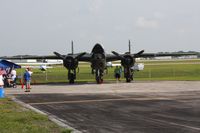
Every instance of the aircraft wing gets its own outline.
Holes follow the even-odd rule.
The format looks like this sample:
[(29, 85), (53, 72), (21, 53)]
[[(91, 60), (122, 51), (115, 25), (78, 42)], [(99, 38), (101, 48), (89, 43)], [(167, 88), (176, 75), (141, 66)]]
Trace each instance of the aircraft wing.
[(110, 54), (106, 54), (106, 61), (108, 62), (120, 60), (121, 58), (118, 56)]
[(138, 58), (142, 57), (144, 58), (153, 57), (157, 57), (168, 56), (172, 56), (176, 57), (180, 56), (184, 56), (197, 55), (194, 53), (143, 53), (143, 54), (136, 56), (138, 55), (134, 56), (136, 55), (133, 56)]
[(27, 55), (23, 55), (21, 56), (8, 56), (0, 57), (0, 59), (12, 59), (10, 60), (15, 59), (60, 59), (60, 58), (54, 55), (42, 56), (37, 56)]
[[(153, 57), (170, 56), (176, 56), (174, 57), (182, 56), (197, 55), (194, 53), (137, 53), (135, 54), (129, 54), (133, 57), (138, 58), (144, 57), (143, 58)], [(15, 59), (61, 59), (65, 58), (66, 55), (60, 55), (60, 57), (59, 57), (55, 55), (40, 56), (28, 55), (24, 55), (20, 56), (6, 56), (0, 57), (0, 59), (8, 59), (6, 60), (12, 59), (10, 60)], [(112, 54), (106, 54), (106, 60), (107, 62), (121, 60), (121, 56), (122, 57), (128, 54), (124, 54), (114, 55)], [(83, 53), (85, 54), (78, 59), (80, 61), (90, 62), (92, 57), (93, 56), (89, 53)], [(77, 53), (79, 54), (75, 54), (71, 55), (71, 56), (75, 57), (81, 53)], [(70, 55), (69, 53), (68, 55)]]
[(92, 57), (93, 56), (89, 53), (85, 53), (85, 54), (77, 60), (81, 61), (90, 62)]
[(157, 57), (168, 56), (174, 56), (172, 57), (184, 56), (197, 55), (194, 53), (142, 53), (145, 51), (143, 50), (135, 54), (127, 54), (129, 53), (125, 54), (119, 54), (115, 52), (114, 52), (113, 56), (112, 54), (106, 54), (106, 58), (107, 62), (115, 61), (117, 60), (121, 60), (124, 56), (129, 55), (132, 57), (137, 58), (142, 58), (140, 57), (145, 58)]
[[(53, 55), (49, 55), (39, 56), (35, 55), (37, 56), (32, 55), (28, 55), (16, 56), (6, 56), (0, 57), (0, 59), (5, 59), (10, 60), (8, 59), (12, 60), (29, 59), (62, 59), (66, 57), (67, 56), (77, 57), (77, 56), (81, 54), (82, 53), (78, 53), (76, 54), (60, 55), (59, 56)], [(77, 60), (81, 61), (90, 62), (91, 58), (91, 54), (87, 53), (86, 53)]]

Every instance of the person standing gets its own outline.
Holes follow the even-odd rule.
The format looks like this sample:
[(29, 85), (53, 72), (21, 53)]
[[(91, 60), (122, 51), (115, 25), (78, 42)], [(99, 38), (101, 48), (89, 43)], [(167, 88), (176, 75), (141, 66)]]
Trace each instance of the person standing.
[(16, 70), (13, 68), (11, 72), (12, 86), (14, 88), (16, 88), (16, 84), (17, 74)]
[(122, 71), (120, 67), (116, 66), (115, 70), (114, 71), (116, 80), (119, 81), (120, 81)]
[(0, 73), (0, 88), (3, 88), (4, 86), (4, 79), (2, 73)]
[(31, 76), (28, 70), (29, 69), (25, 69), (24, 77), (24, 81), (26, 86), (26, 88), (25, 92), (30, 92), (30, 86)]
[(32, 69), (28, 67), (27, 69), (30, 75), (31, 76), (33, 72), (30, 70)]
[(4, 78), (3, 73), (4, 75), (3, 71), (2, 67), (1, 69), (0, 67), (0, 88), (3, 88), (4, 86)]
[(122, 73), (123, 71), (121, 66), (119, 67), (120, 71), (120, 79), (122, 77)]

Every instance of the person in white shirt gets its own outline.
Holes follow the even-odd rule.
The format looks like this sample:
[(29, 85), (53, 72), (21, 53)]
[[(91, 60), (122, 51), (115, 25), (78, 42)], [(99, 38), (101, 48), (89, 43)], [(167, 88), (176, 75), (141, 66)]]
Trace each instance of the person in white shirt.
[(33, 72), (32, 72), (30, 68), (27, 68), (28, 71), (30, 75), (31, 76)]
[(3, 88), (4, 86), (4, 76), (3, 75), (5, 74), (5, 70), (4, 72), (3, 68), (0, 68), (0, 87)]
[(0, 86), (1, 88), (4, 87), (4, 79), (2, 74), (0, 72)]
[(11, 72), (11, 75), (12, 81), (15, 81), (17, 73), (15, 69), (14, 68)]

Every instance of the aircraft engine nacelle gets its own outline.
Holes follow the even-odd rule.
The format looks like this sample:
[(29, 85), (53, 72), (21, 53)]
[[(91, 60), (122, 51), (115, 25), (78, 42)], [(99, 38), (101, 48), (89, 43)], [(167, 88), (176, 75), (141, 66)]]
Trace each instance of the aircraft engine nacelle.
[(135, 58), (134, 58), (130, 55), (125, 55), (121, 61), (122, 66), (125, 67), (130, 67), (134, 65), (135, 63)]
[(78, 60), (77, 59), (70, 56), (67, 56), (63, 61), (63, 65), (68, 69), (76, 69), (78, 66)]

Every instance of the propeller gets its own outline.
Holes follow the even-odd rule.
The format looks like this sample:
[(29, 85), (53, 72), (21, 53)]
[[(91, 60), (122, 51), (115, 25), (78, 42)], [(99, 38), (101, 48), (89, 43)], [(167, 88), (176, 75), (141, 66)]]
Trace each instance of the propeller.
[[(132, 58), (135, 57), (136, 58), (143, 54), (144, 52), (144, 50), (139, 51), (138, 53), (131, 55), (133, 54), (126, 54), (132, 56)], [(111, 52), (118, 57), (120, 57), (120, 59), (124, 59), (124, 56), (119, 54), (120, 53), (118, 53), (114, 51)]]
[(78, 62), (79, 58), (80, 58), (87, 53), (85, 52), (84, 52), (76, 54), (61, 55), (60, 53), (56, 52), (54, 52), (55, 55), (63, 60), (63, 65), (68, 69), (76, 69), (78, 66)]
[(134, 59), (133, 55), (129, 54), (120, 55), (120, 54), (114, 51), (112, 51), (113, 54), (120, 58), (121, 62), (122, 65), (125, 66), (131, 66), (134, 64), (134, 60), (133, 57)]
[(125, 52), (127, 53), (121, 55), (118, 53), (114, 51), (111, 52), (118, 57), (121, 61), (121, 64), (124, 66), (130, 66), (134, 65), (135, 59), (136, 58), (140, 57), (144, 52), (144, 50), (142, 50), (135, 54), (131, 54), (130, 39), (129, 42), (129, 52)]

